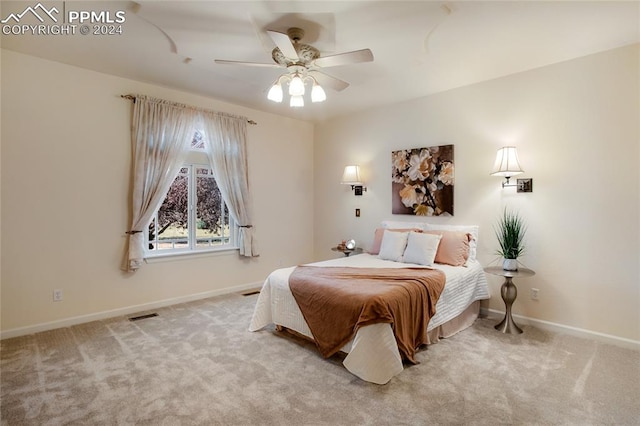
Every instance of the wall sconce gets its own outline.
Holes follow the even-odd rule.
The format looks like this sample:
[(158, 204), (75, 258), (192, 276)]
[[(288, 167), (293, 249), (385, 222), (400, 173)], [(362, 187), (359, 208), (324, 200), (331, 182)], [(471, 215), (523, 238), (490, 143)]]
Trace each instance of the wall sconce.
[(363, 195), (363, 190), (366, 192), (367, 188), (363, 186), (363, 183), (360, 178), (359, 166), (355, 165), (351, 165), (345, 167), (341, 182), (341, 184), (350, 185), (353, 191), (354, 191), (354, 195), (359, 196)]
[(532, 179), (517, 179), (517, 184), (510, 184), (510, 177), (524, 173), (519, 163), (516, 147), (508, 146), (499, 149), (497, 152), (496, 158), (491, 175), (505, 177), (505, 181), (502, 182), (502, 188), (517, 186), (517, 192), (532, 192)]

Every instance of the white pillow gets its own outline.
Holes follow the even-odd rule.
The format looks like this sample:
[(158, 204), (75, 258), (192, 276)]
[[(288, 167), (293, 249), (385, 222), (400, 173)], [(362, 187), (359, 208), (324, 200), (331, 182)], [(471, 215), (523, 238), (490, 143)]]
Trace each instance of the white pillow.
[(477, 245), (479, 230), (479, 226), (475, 225), (453, 225), (435, 224), (425, 223), (424, 230), (427, 231), (450, 231), (463, 232), (468, 233), (472, 235), (472, 239), (469, 243), (469, 256), (467, 262), (476, 260), (477, 250)]
[(407, 245), (403, 257), (403, 262), (424, 265), (428, 266), (433, 265), (438, 247), (442, 237), (441, 235), (410, 232), (408, 238)]
[(385, 229), (383, 236), (380, 249), (379, 256), (381, 259), (394, 261), (397, 262), (402, 262), (403, 256), (407, 243), (409, 232), (392, 232)]

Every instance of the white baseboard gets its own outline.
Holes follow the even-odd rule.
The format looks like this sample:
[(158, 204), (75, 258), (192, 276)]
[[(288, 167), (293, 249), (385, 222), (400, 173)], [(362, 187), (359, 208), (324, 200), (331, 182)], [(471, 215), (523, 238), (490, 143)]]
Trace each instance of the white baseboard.
[(0, 332), (0, 340), (27, 335), (31, 334), (80, 324), (95, 321), (151, 310), (173, 305), (207, 298), (227, 294), (241, 292), (249, 290), (258, 289), (262, 287), (263, 282), (255, 282), (242, 285), (209, 291), (201, 293), (137, 305), (85, 315), (78, 316), (34, 325), (7, 330)]
[[(518, 319), (518, 323), (535, 326), (542, 329), (554, 332), (569, 334), (578, 337), (586, 338), (618, 346), (636, 350), (640, 350), (640, 341), (625, 338), (598, 332), (537, 319), (515, 314), (513, 314), (514, 319)], [(480, 314), (483, 316), (499, 319), (504, 318), (505, 312), (492, 309), (482, 308)]]

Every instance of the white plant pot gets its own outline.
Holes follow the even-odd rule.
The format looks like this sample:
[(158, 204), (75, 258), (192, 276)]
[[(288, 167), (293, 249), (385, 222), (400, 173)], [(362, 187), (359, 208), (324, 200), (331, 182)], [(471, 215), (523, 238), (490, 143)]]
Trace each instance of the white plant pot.
[(503, 259), (503, 270), (510, 271), (516, 271), (518, 270), (517, 259)]

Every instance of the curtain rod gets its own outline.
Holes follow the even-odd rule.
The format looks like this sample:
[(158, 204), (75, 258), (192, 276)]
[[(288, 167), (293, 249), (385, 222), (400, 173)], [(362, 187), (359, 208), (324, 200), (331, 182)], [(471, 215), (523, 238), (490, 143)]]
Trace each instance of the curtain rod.
[[(125, 95), (121, 95), (120, 97), (125, 99), (132, 100), (135, 104), (136, 96), (129, 94)], [(247, 120), (247, 123), (252, 125), (256, 125), (258, 124), (256, 121), (252, 120)], [(193, 107), (195, 108), (193, 109), (200, 109), (200, 108)], [(200, 110), (206, 111), (208, 110), (202, 109)], [(211, 111), (207, 111), (209, 112), (211, 112)]]

